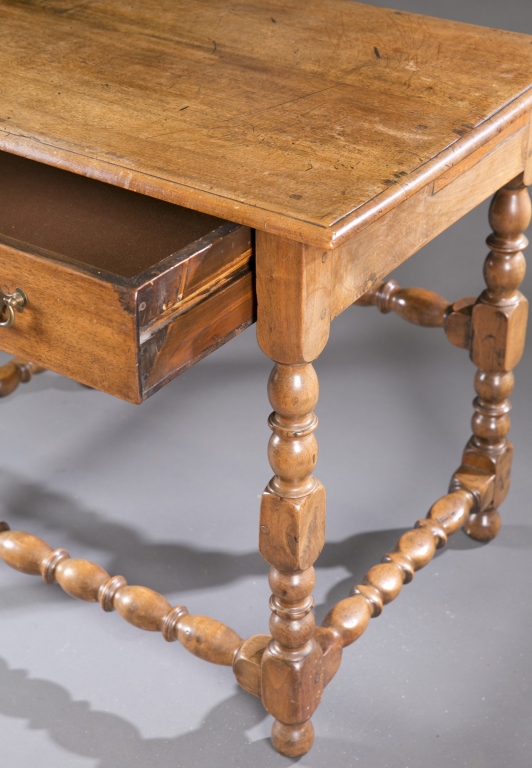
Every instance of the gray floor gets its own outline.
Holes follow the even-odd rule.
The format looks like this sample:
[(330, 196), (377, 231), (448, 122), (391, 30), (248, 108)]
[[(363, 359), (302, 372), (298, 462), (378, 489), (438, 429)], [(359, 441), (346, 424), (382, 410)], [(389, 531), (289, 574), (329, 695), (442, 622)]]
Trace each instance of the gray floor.
[[(243, 636), (268, 631), (266, 568), (256, 552), (259, 495), (270, 474), (265, 454), (268, 406), (264, 388), (271, 364), (257, 348), (252, 328), (138, 408), (47, 372), (1, 403), (2, 451), (0, 482), (0, 517), (109, 570), (164, 593), (173, 602), (186, 603), (191, 613), (211, 615), (229, 623)], [(490, 546), (477, 545), (460, 532), (345, 653), (343, 664), (314, 718), (317, 736), (313, 751), (299, 761), (300, 768), (333, 765), (370, 768), (529, 768), (532, 762), (531, 556), (532, 552), (532, 344), (518, 370), (512, 437), (516, 450), (512, 492), (504, 506), (504, 528)], [(0, 572), (0, 744), (2, 768), (142, 768), (273, 767), (293, 764), (272, 751), (268, 739), (271, 722), (256, 699), (238, 690), (230, 670), (205, 664), (157, 635), (143, 633), (92, 605), (73, 601), (56, 588), (2, 566)], [(318, 475), (328, 488), (328, 541), (318, 562), (317, 611), (320, 618), (445, 490), (469, 433), (473, 369), (465, 353), (448, 344), (439, 330), (419, 329), (370, 309), (353, 308), (334, 321), (330, 343), (316, 365), (321, 383)], [(401, 283), (429, 286), (451, 299), (480, 292), (487, 226), (485, 204), (409, 261), (394, 275)], [(530, 0), (507, 0), (503, 3), (402, 0), (400, 8), (532, 32)], [(532, 295), (530, 275), (523, 289)]]

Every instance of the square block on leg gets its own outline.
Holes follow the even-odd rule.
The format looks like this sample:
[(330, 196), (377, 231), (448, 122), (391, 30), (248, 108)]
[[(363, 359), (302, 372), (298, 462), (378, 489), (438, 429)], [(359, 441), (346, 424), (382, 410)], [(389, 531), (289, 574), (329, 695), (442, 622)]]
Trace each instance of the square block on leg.
[(282, 571), (293, 571), (304, 570), (312, 566), (322, 549), (325, 541), (325, 527), (326, 499), (324, 486), (317, 482), (316, 486), (308, 495), (298, 498), (282, 498), (267, 488), (262, 495), (260, 518), (259, 550), (262, 556), (269, 564)]
[(481, 504), (481, 508), (484, 509), (491, 505), (497, 508), (501, 505), (508, 493), (510, 485), (510, 476), (514, 450), (511, 442), (507, 441), (503, 451), (489, 454), (476, 446), (472, 441), (465, 448), (462, 459), (463, 464), (461, 468), (465, 473), (475, 471), (486, 474), (493, 480), (490, 484), (488, 496)]
[(263, 704), (269, 713), (282, 723), (293, 724), (306, 722), (312, 715), (321, 700), (324, 686), (323, 661), (323, 653), (317, 642), (313, 638), (304, 650), (292, 657), (288, 656), (274, 641), (269, 644), (262, 657), (261, 670), (261, 688)]
[(512, 370), (520, 360), (524, 349), (528, 311), (528, 301), (522, 296), (519, 303), (509, 306), (496, 306), (479, 302), (474, 306), (472, 314), (472, 334), (471, 357), (473, 363), (483, 371), (499, 372)]

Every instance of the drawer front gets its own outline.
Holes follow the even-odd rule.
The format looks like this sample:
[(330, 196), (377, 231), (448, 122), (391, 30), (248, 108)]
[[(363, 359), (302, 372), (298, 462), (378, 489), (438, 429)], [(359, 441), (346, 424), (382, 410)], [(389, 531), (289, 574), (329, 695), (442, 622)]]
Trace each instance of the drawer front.
[(136, 355), (135, 307), (129, 291), (123, 287), (95, 277), (67, 263), (43, 253), (31, 253), (0, 242), (0, 289), (7, 294), (12, 294), (16, 288), (21, 288), (29, 299), (22, 312), (16, 314), (15, 325), (10, 328), (0, 327), (0, 348), (9, 353), (20, 356), (95, 388), (134, 402), (139, 400), (138, 369)]
[(225, 223), (213, 232), (134, 278), (122, 278), (35, 248), (32, 252), (20, 243), (0, 241), (0, 290), (9, 295), (22, 288), (28, 301), (11, 328), (0, 327), (0, 349), (24, 358), (97, 389), (134, 403), (140, 403), (175, 377), (229, 340), (255, 320), (256, 308), (251, 230), (238, 225)]

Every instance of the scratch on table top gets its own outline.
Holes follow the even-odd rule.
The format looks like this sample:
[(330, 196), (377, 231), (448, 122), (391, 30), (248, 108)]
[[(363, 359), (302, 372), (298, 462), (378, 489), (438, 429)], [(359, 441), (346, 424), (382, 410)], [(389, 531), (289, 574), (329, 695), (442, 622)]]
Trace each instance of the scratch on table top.
[(245, 112), (226, 118), (224, 122), (232, 121), (244, 117), (252, 115), (254, 116), (261, 113), (274, 110), (279, 107), (284, 106), (287, 104), (292, 103), (309, 98), (323, 92), (337, 88), (342, 84), (336, 83), (335, 84), (295, 97), (263, 108)]

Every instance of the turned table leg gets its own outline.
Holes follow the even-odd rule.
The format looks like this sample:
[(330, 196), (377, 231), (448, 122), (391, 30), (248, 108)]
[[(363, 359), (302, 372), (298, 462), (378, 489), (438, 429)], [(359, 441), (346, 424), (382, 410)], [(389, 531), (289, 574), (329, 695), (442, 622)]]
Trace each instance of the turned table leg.
[(524, 349), (529, 302), (518, 289), (525, 275), (526, 265), (522, 250), (529, 244), (524, 233), (532, 218), (532, 205), (522, 174), (512, 180), (495, 194), (490, 207), (489, 218), (493, 231), (487, 240), (490, 250), (484, 265), (484, 276), (487, 287), (478, 298), (465, 298), (451, 305), (433, 292), (418, 288), (401, 288), (392, 280), (375, 285), (355, 303), (362, 306), (376, 305), (383, 313), (393, 311), (410, 322), (429, 327), (443, 327), (448, 338), (454, 345), (469, 350), (472, 361), (478, 368), (475, 378), (476, 394), (472, 424), (473, 434), (463, 453), (461, 466), (453, 475), (450, 491), (464, 490), (472, 494), (475, 502), (464, 524), (464, 529), (469, 536), (480, 541), (489, 541), (497, 535), (501, 522), (498, 509), (509, 491), (513, 446), (507, 438), (510, 427), (510, 397), (514, 384), (513, 369), (521, 358)]
[(270, 628), (272, 636), (261, 658), (260, 687), (263, 703), (275, 720), (272, 731), (273, 746), (283, 754), (292, 758), (306, 753), (312, 746), (314, 735), (310, 718), (320, 701), (324, 685), (324, 652), (318, 642), (313, 611), (314, 563), (325, 543), (325, 489), (312, 473), (317, 460), (317, 444), (314, 433), (318, 421), (313, 411), (318, 399), (318, 380), (312, 364), (325, 346), (329, 334), (331, 272), (330, 259), (324, 251), (260, 232), (256, 232), (258, 318), (257, 337), (262, 349), (275, 363), (268, 385), (268, 395), (274, 411), (268, 420), (272, 431), (268, 455), (274, 474), (262, 496), (259, 547), (261, 554), (271, 566), (269, 581), (272, 591)]
[(312, 591), (315, 581), (313, 564), (323, 547), (325, 534), (325, 489), (312, 474), (317, 458), (317, 443), (313, 433), (318, 423), (313, 411), (318, 399), (318, 383), (316, 374), (311, 364), (293, 365), (276, 364), (269, 379), (268, 392), (273, 411), (269, 421), (273, 432), (269, 445), (269, 460), (275, 474), (262, 495), (259, 546), (261, 554), (271, 566), (269, 581), (272, 590), (270, 630), (272, 637), (262, 657), (262, 696), (265, 707), (276, 719), (272, 732), (272, 741), (278, 751), (292, 757), (303, 754), (312, 746), (314, 734), (310, 718), (320, 701), (323, 689), (323, 653), (314, 636), (315, 630)]
[(487, 493), (477, 491), (478, 509), (471, 513), (463, 528), (469, 536), (480, 541), (489, 541), (497, 535), (501, 523), (498, 509), (509, 489), (513, 448), (507, 437), (510, 426), (509, 412), (511, 407), (509, 399), (514, 385), (513, 369), (521, 358), (524, 348), (528, 308), (528, 301), (518, 289), (525, 275), (526, 264), (522, 250), (529, 244), (523, 233), (531, 221), (531, 201), (520, 175), (496, 193), (490, 207), (489, 218), (493, 231), (487, 240), (490, 250), (484, 265), (484, 276), (487, 287), (472, 308), (470, 357), (478, 369), (475, 378), (476, 397), (474, 401), (475, 412), (472, 419), (473, 434), (463, 454), (462, 466), (455, 475), (454, 486), (476, 491), (464, 478), (472, 469), (479, 475), (494, 476), (494, 481)]

